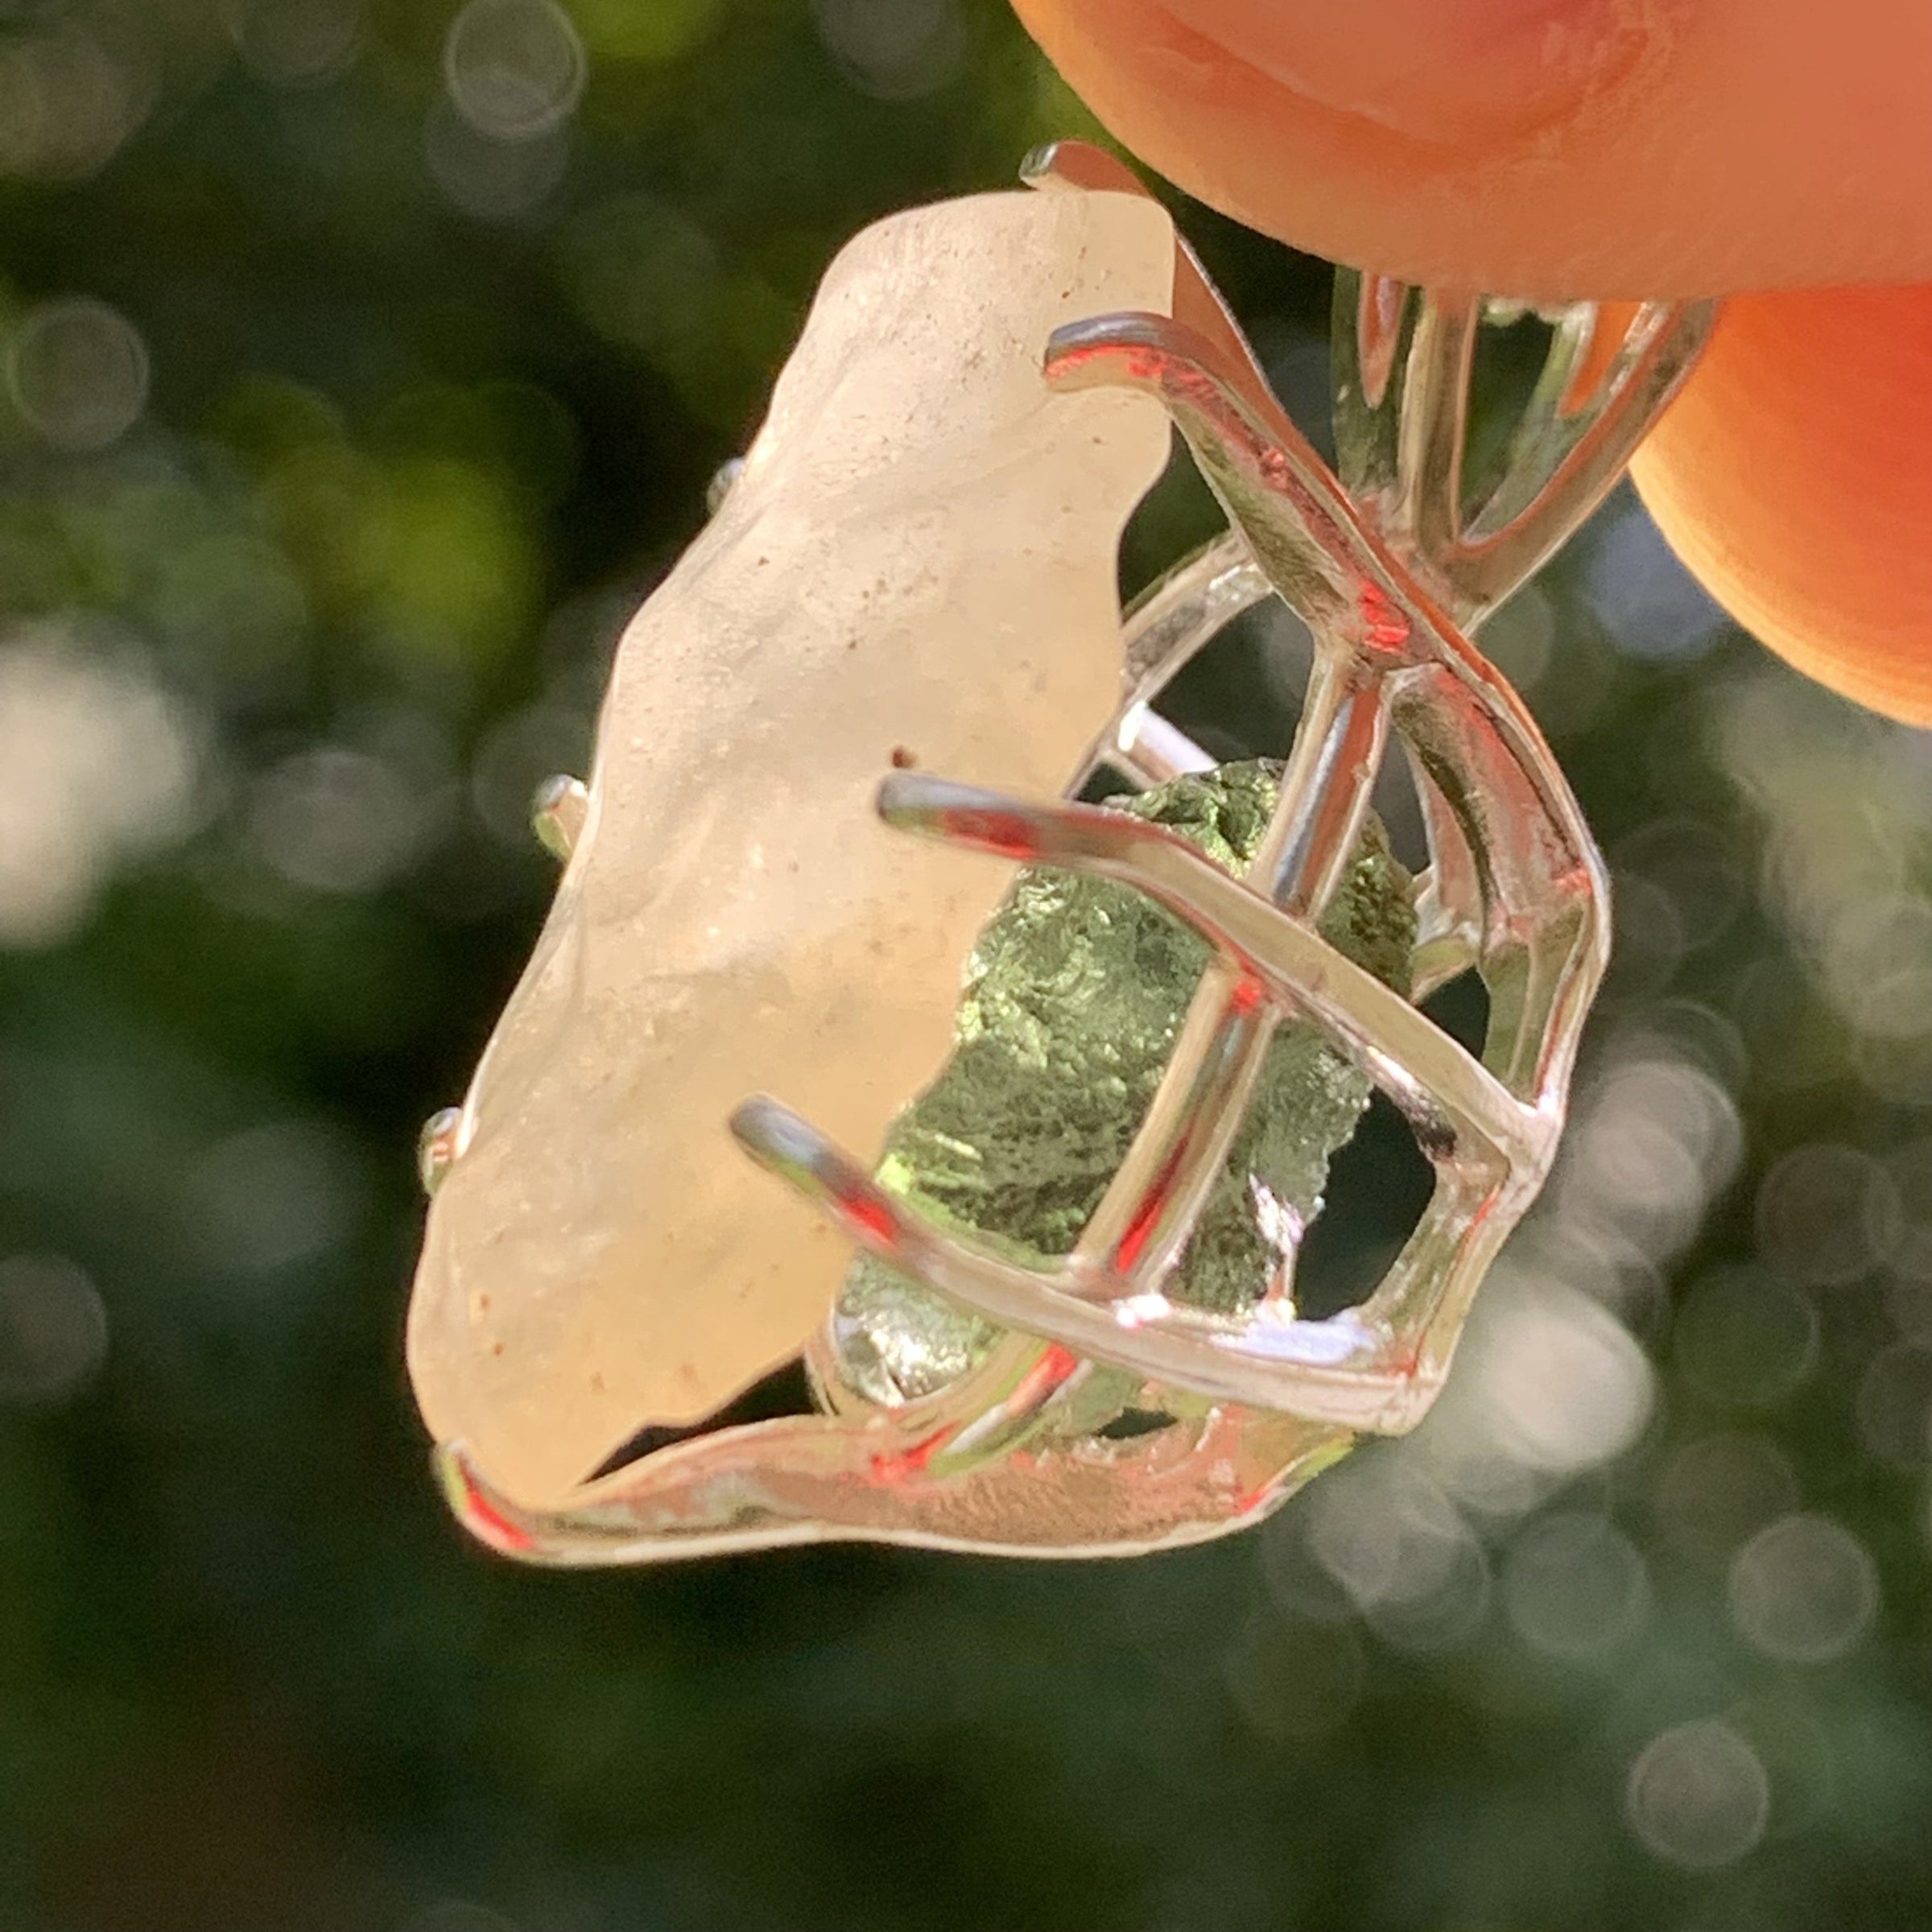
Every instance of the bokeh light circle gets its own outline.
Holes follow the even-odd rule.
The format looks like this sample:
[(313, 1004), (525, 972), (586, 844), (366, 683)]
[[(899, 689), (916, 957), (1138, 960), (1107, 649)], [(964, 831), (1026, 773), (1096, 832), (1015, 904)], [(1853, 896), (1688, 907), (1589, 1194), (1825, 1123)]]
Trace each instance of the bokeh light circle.
[(193, 825), (201, 786), (202, 723), (152, 676), (145, 653), (106, 625), (58, 622), (0, 630), (0, 767), (8, 776), (0, 791), (0, 950), (50, 947), (65, 940), (85, 921), (99, 894), (123, 865), (162, 851)]
[(1468, 1641), (1481, 1625), (1490, 1604), (1490, 1581), (1486, 1554), (1454, 1503), (1435, 1482), (1398, 1455), (1384, 1455), (1338, 1472), (1311, 1493), (1306, 1517), (1311, 1554), (1378, 1637), (1394, 1648), (1419, 1654), (1447, 1651)]
[(1672, 1337), (1674, 1365), (1679, 1375), (1702, 1396), (1728, 1407), (1767, 1407), (1792, 1393), (1808, 1376), (1817, 1357), (1819, 1331), (1816, 1311), (1807, 1296), (1765, 1270), (1734, 1267), (1716, 1270), (1695, 1285), (1676, 1315)]
[(860, 90), (886, 101), (909, 101), (935, 93), (957, 74), (965, 49), (964, 26), (956, 0), (812, 0), (812, 14), (820, 39)]
[(14, 336), (7, 361), (8, 389), (20, 414), (45, 442), (59, 451), (85, 454), (104, 449), (121, 439), (139, 419), (147, 405), (151, 376), (148, 353), (139, 332), (126, 317), (105, 303), (82, 298), (46, 303), (31, 312)]
[(382, 758), (341, 745), (322, 745), (295, 753), (262, 776), (257, 784), (249, 818), (251, 839), (266, 863), (292, 884), (320, 893), (352, 895), (373, 890), (407, 865), (414, 853), (422, 818), (420, 803), (404, 775)]
[(246, 64), (270, 84), (289, 88), (315, 86), (338, 77), (352, 64), (361, 47), (362, 23), (361, 0), (225, 0), (222, 11), (230, 36)]
[[(1659, 1262), (1680, 1252), (1693, 1241), (1711, 1200), (1731, 1182), (1742, 1159), (1743, 1133), (1735, 1100), (1705, 1067), (1675, 1052), (1644, 1052), (1612, 1062), (1581, 1096), (1554, 1180), (1555, 1199), (1564, 1216), (1578, 1227), (1616, 1234)], [(1650, 894), (1664, 911), (1670, 903), (1660, 888)]]
[(568, 14), (552, 0), (469, 0), (450, 27), (444, 48), (444, 75), (449, 97), (461, 117), (480, 133), (500, 141), (525, 141), (556, 129), (576, 109), (588, 80), (588, 59), (582, 39)]
[(549, 202), (567, 175), (571, 155), (571, 130), (564, 125), (527, 138), (510, 142), (482, 134), (446, 99), (438, 99), (425, 120), (423, 142), (424, 160), (430, 175), (453, 205), (479, 221), (506, 224), (532, 217)]
[(1893, 1266), (1913, 1282), (1932, 1283), (1932, 1139), (1919, 1140), (1893, 1153), (1886, 1162), (1887, 1174), (1895, 1191), (1901, 1213), (1900, 1237), (1891, 1257)]
[(1562, 1661), (1580, 1662), (1605, 1655), (1624, 1644), (1641, 1628), (1649, 1609), (1649, 1582), (1643, 1559), (1631, 1541), (1601, 1515), (1579, 1511), (1556, 1513), (1534, 1521), (1524, 1530), (1510, 1549), (1503, 1571), (1501, 1591), (1505, 1612), (1515, 1630), (1532, 1648)]
[(1759, 1189), (1757, 1209), (1757, 1245), (1765, 1259), (1796, 1282), (1810, 1286), (1840, 1286), (1861, 1278), (1885, 1259), (1900, 1234), (1897, 1193), (1889, 1177), (1873, 1158), (1850, 1146), (1822, 1143), (1798, 1149), (1781, 1158), (1767, 1173)]
[(1656, 1483), (1653, 1504), (1657, 1525), (1665, 1539), (1678, 1553), (1704, 1566), (1726, 1564), (1740, 1546), (1765, 1525), (1797, 1508), (1799, 1487), (1789, 1459), (1773, 1442), (1760, 1435), (1723, 1433), (1697, 1439), (1676, 1451), (1664, 1464)]
[(1854, 1418), (1861, 1445), (1873, 1459), (1891, 1468), (1922, 1468), (1932, 1462), (1932, 1346), (1911, 1340), (1880, 1351), (1864, 1367), (1854, 1402)]
[(1872, 1558), (1855, 1537), (1832, 1519), (1812, 1514), (1792, 1514), (1762, 1530), (1738, 1553), (1731, 1567), (1727, 1591), (1733, 1620), (1755, 1649), (1782, 1662), (1810, 1663), (1825, 1662), (1845, 1653), (1866, 1630), (1879, 1607), (1878, 1579)]
[(1755, 1750), (1732, 1726), (1719, 1719), (1687, 1722), (1661, 1732), (1643, 1749), (1631, 1767), (1625, 1792), (1626, 1815), (1635, 1835), (1652, 1855), (1664, 1863), (1694, 1871), (1711, 1871), (1734, 1863), (1752, 1850), (1762, 1837), (1770, 1815), (1769, 1777)]
[(1481, 1393), (1492, 1406), (1496, 1440), (1513, 1459), (1532, 1468), (1557, 1475), (1572, 1475), (1614, 1459), (1637, 1439), (1651, 1412), (1655, 1383), (1649, 1362), (1629, 1333), (1607, 1310), (1578, 1291), (1544, 1283), (1535, 1294), (1493, 1302), (1474, 1364)]
[(72, 1263), (57, 1257), (17, 1257), (0, 1261), (0, 1408), (42, 1409), (56, 1406), (81, 1389), (101, 1368), (109, 1346), (105, 1307), (91, 1281)]

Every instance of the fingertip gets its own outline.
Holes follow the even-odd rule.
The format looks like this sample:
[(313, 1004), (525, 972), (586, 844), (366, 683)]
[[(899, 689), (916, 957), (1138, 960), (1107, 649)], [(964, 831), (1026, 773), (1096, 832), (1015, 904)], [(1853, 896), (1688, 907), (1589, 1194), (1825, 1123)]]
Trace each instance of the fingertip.
[(1932, 71), (1932, 9), (1919, 0), (1015, 0), (1022, 19), (1076, 91), (1132, 152), (1222, 212), (1302, 248), (1407, 278), (1535, 298), (1699, 295), (1748, 287), (1914, 279), (1932, 275), (1932, 143), (1926, 141), (1923, 76)]
[(1633, 473), (1645, 502), (1678, 555), (1747, 629), (1800, 670), (1846, 696), (1909, 724), (1932, 726), (1932, 286), (1815, 291), (1736, 298), (1728, 304), (1702, 365), (1638, 455)]

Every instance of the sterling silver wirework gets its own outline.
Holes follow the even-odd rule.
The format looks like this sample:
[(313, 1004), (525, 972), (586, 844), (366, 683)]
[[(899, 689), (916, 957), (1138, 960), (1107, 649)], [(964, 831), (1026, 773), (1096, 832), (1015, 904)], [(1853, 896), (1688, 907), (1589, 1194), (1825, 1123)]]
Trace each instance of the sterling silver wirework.
[[(464, 1526), (500, 1552), (548, 1565), (623, 1564), (820, 1540), (861, 1539), (1035, 1556), (1123, 1554), (1211, 1538), (1257, 1520), (1364, 1432), (1411, 1429), (1439, 1393), (1477, 1286), (1550, 1170), (1581, 1028), (1607, 961), (1609, 907), (1604, 867), (1569, 786), (1519, 698), (1468, 635), (1596, 507), (1692, 364), (1714, 318), (1708, 303), (1567, 309), (1494, 492), (1466, 515), (1463, 473), (1472, 368), (1484, 300), (1346, 272), (1340, 277), (1335, 331), (1339, 476), (1293, 427), (1191, 250), (1179, 243), (1173, 316), (1109, 315), (1059, 332), (1046, 353), (1053, 386), (1133, 388), (1162, 402), (1228, 517), (1228, 533), (1174, 570), (1125, 615), (1124, 696), (1060, 803), (1005, 798), (908, 771), (884, 782), (877, 807), (890, 825), (1004, 858), (1101, 875), (1145, 891), (1209, 941), (1214, 952), (1151, 1109), (1074, 1252), (1054, 1265), (1025, 1267), (924, 1217), (806, 1121), (769, 1099), (748, 1099), (731, 1124), (749, 1154), (811, 1198), (850, 1238), (1008, 1331), (981, 1363), (931, 1395), (889, 1407), (849, 1386), (828, 1342), (808, 1355), (825, 1413), (718, 1430), (649, 1453), (550, 1512), (522, 1510), (489, 1489), (456, 1445), (438, 1451), (446, 1493)], [(1435, 1172), (1433, 1196), (1407, 1245), (1362, 1305), (1324, 1321), (1301, 1319), (1284, 1295), (1236, 1319), (1183, 1307), (1165, 1292), (1239, 1128), (1275, 1026), (1290, 1013), (1363, 1070), (1404, 1115)], [(1273, 823), (1245, 878), (1235, 879), (1161, 827), (1071, 801), (1102, 770), (1145, 788), (1216, 762), (1162, 713), (1174, 679), (1234, 617), (1278, 596), (1313, 637), (1313, 670)], [(1391, 738), (1408, 757), (1431, 860), (1420, 881), (1414, 997), (1473, 970), (1488, 993), (1489, 1033), (1479, 1056), (1323, 939), (1316, 927), (1357, 840)], [(1067, 142), (1031, 158), (1024, 175), (1042, 191), (1143, 191), (1127, 169), (1094, 147)], [(555, 781), (539, 803), (545, 843), (566, 851), (581, 816), (581, 791)], [(1104, 1424), (1130, 1410), (1165, 1424), (1117, 1440)], [(1096, 1372), (1132, 1392), (1095, 1411)], [(448, 1157), (431, 1123), (425, 1174)]]

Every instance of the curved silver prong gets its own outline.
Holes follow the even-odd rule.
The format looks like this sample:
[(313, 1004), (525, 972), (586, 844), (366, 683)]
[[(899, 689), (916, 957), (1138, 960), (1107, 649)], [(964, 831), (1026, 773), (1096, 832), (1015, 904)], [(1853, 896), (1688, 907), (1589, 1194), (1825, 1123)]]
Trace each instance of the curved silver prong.
[(1575, 304), (1562, 312), (1538, 387), (1513, 429), (1502, 476), (1482, 504), (1465, 513), (1463, 470), (1474, 357), (1481, 320), (1528, 312), (1457, 291), (1411, 287), (1380, 277), (1344, 270), (1337, 277), (1335, 322), (1336, 423), (1341, 482), (1422, 586), (1467, 628), (1524, 581), (1580, 525), (1623, 472), (1634, 448), (1692, 367), (1715, 322), (1715, 305), (1704, 302)]
[(531, 825), (540, 844), (555, 857), (567, 863), (582, 832), (588, 813), (588, 793), (582, 781), (564, 774), (549, 777), (539, 786), (531, 801)]
[(1127, 193), (1151, 198), (1143, 182), (1128, 163), (1095, 143), (1069, 137), (1041, 144), (1026, 154), (1018, 171), (1022, 184), (1034, 188), (1062, 188)]
[(1578, 344), (1567, 365), (1557, 365), (1518, 427), (1506, 476), (1490, 497), (1463, 526), (1445, 561), (1459, 600), (1474, 617), (1491, 609), (1529, 578), (1590, 514), (1624, 472), (1634, 449), (1692, 369), (1715, 324), (1716, 304), (1707, 302), (1643, 304), (1595, 381), (1579, 390), (1578, 379), (1590, 366), (1591, 335), (1604, 318), (1601, 307), (1589, 312), (1589, 321), (1572, 325)]
[(1066, 391), (1116, 386), (1160, 399), (1192, 451), (1199, 469), (1273, 586), (1321, 639), (1382, 657), (1393, 669), (1422, 643), (1418, 631), (1430, 628), (1414, 607), (1401, 571), (1361, 524), (1326, 464), (1280, 407), (1251, 365), (1236, 363), (1202, 332), (1160, 315), (1118, 314), (1063, 327), (1050, 336), (1044, 370), (1051, 386)]
[(1267, 1304), (1245, 1322), (1181, 1306), (1133, 1281), (1096, 1269), (1078, 1254), (1040, 1267), (1022, 1266), (985, 1242), (948, 1228), (880, 1187), (850, 1155), (801, 1117), (768, 1096), (757, 1096), (734, 1110), (729, 1127), (746, 1151), (817, 1207), (844, 1233), (901, 1271), (1006, 1327), (1044, 1338), (1084, 1356), (1215, 1401), (1286, 1410), (1325, 1426), (1392, 1433), (1413, 1426), (1428, 1407), (1439, 1381), (1434, 1364), (1364, 1309), (1318, 1322), (1287, 1319)]
[[(1352, 331), (1340, 305), (1344, 298), (1338, 294), (1338, 315), (1333, 337), (1346, 353), (1352, 349), (1355, 382), (1363, 401), (1371, 411), (1380, 409), (1386, 395), (1402, 344), (1403, 324), (1409, 295), (1408, 284), (1390, 277), (1364, 271), (1361, 275)], [(1346, 384), (1350, 378), (1345, 372), (1338, 379)]]
[(713, 473), (707, 485), (705, 501), (708, 516), (715, 518), (721, 510), (745, 469), (745, 458), (735, 455), (723, 462)]
[(425, 1194), (433, 1195), (454, 1164), (459, 1153), (463, 1120), (462, 1108), (448, 1106), (431, 1115), (425, 1122), (419, 1135), (417, 1154), (419, 1176)]
[(901, 774), (881, 784), (878, 809), (888, 824), (1009, 859), (1066, 868), (1111, 878), (1147, 894), (1201, 933), (1241, 974), (1265, 986), (1269, 997), (1325, 1034), (1337, 1050), (1362, 1064), (1416, 1126), (1428, 1152), (1469, 1156), (1472, 1141), (1513, 1166), (1531, 1167), (1545, 1157), (1553, 1133), (1538, 1095), (1517, 1096), (1422, 1012), (1327, 943), (1311, 925), (1268, 902), (1169, 829), (1121, 812), (1078, 804), (1034, 804), (918, 774)]
[[(1392, 507), (1393, 526), (1407, 534), (1418, 555), (1447, 561), (1455, 555), (1463, 533), (1463, 463), (1468, 441), (1471, 382), (1480, 323), (1479, 300), (1464, 291), (1426, 291), (1410, 347), (1397, 436), (1397, 497)], [(1453, 587), (1461, 588), (1452, 567), (1444, 573)]]
[[(1170, 308), (1173, 320), (1208, 341), (1247, 393), (1271, 398), (1272, 392), (1245, 337), (1190, 243), (1177, 228), (1174, 236), (1174, 272)], [(1063, 139), (1034, 150), (1022, 164), (1021, 180), (1034, 188), (1073, 188), (1130, 194), (1150, 200), (1155, 198), (1129, 166), (1107, 151), (1079, 139)]]

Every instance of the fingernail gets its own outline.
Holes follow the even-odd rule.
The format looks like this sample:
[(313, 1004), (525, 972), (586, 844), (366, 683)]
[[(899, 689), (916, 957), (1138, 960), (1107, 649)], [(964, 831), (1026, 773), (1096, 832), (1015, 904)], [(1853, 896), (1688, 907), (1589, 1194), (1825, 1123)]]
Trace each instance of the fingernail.
[(1642, 40), (1627, 0), (1162, 0), (1166, 10), (1180, 25), (1311, 104), (1360, 118), (1419, 139), (1451, 145), (1526, 131), (1565, 114), (1625, 67)]

